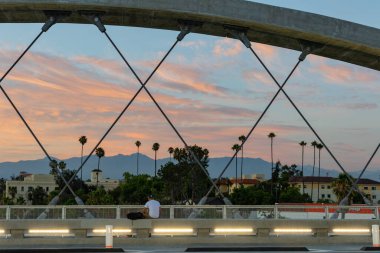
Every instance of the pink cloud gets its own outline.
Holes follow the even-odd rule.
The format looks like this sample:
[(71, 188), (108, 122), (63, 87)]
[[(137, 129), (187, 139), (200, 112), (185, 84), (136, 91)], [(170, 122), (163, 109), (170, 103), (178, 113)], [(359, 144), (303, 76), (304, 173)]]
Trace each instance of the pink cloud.
[(182, 66), (177, 66), (174, 64), (169, 66), (162, 70), (158, 70), (158, 76), (166, 83), (165, 87), (170, 89), (179, 91), (188, 90), (192, 90), (196, 92), (218, 96), (226, 96), (226, 89), (222, 88), (210, 83), (201, 80), (201, 74), (196, 72), (195, 70), (183, 68)]
[(347, 104), (344, 104), (339, 107), (350, 109), (357, 110), (370, 110), (378, 108), (378, 105), (374, 103), (351, 103)]
[(310, 60), (315, 67), (311, 72), (316, 73), (323, 77), (325, 81), (332, 83), (348, 85), (358, 84), (366, 84), (375, 82), (378, 78), (371, 70), (365, 69), (360, 68), (356, 66), (352, 66), (344, 63), (336, 63), (333, 65), (323, 58), (311, 55)]
[[(214, 96), (227, 96), (228, 89), (218, 86), (210, 82), (206, 81), (204, 75), (204, 71), (194, 66), (188, 66), (171, 62), (167, 62), (156, 72), (156, 76), (152, 79), (155, 87), (171, 91), (180, 92), (190, 92), (213, 95)], [(144, 62), (144, 66), (153, 66), (153, 62)]]
[[(77, 137), (86, 134), (90, 139), (88, 146), (95, 145), (96, 141), (110, 125), (134, 93), (136, 89), (127, 89), (117, 83), (106, 82), (96, 79), (87, 71), (83, 71), (83, 67), (87, 68), (86, 61), (82, 58), (80, 66), (77, 61), (69, 60), (54, 56), (39, 54), (32, 54), (33, 63), (11, 74), (6, 81), (6, 89), (51, 155), (63, 158), (76, 155)], [(127, 148), (122, 143), (128, 140), (132, 142), (136, 139), (147, 140), (157, 138), (157, 130), (161, 133), (162, 142), (171, 145), (181, 145), (163, 117), (159, 113), (143, 90), (139, 97), (116, 126), (105, 143), (108, 154), (120, 153), (119, 147), (123, 147), (123, 153), (127, 151), (135, 152), (133, 145)], [(226, 106), (213, 105), (209, 107), (202, 101), (191, 99), (185, 99), (154, 91), (154, 95), (172, 120), (182, 128), (193, 125), (198, 120), (202, 121), (199, 125), (204, 127), (221, 124), (226, 118), (234, 120), (254, 116), (256, 111)], [(41, 152), (21, 122), (13, 112), (11, 108), (5, 100), (0, 100), (0, 115), (11, 115), (3, 124), (2, 135), (17, 136), (18, 143), (14, 143), (15, 138), (1, 138), (1, 146), (25, 150), (22, 146), (33, 147), (27, 156), (41, 156)], [(169, 76), (167, 72), (159, 73), (158, 80), (162, 79), (174, 82), (182, 82), (195, 90), (209, 94), (223, 94), (223, 89), (201, 81), (201, 75), (194, 69), (185, 69), (186, 74), (190, 75), (189, 84), (182, 81), (180, 76)], [(168, 67), (172, 71), (184, 71), (169, 63)], [(38, 70), (45, 64), (49, 65), (42, 73)], [(90, 65), (92, 69), (99, 65)], [(8, 157), (14, 157), (9, 153)], [(99, 62), (100, 66), (105, 63)]]
[(226, 57), (235, 56), (239, 54), (240, 54), (243, 48), (242, 44), (239, 40), (235, 40), (227, 38), (222, 38), (224, 39), (217, 40), (213, 49), (213, 51), (214, 55), (219, 56), (228, 56)]
[[(88, 135), (89, 141), (86, 150), (94, 146), (135, 92), (141, 86), (118, 61), (100, 59), (94, 62), (90, 57), (78, 57), (70, 59), (45, 54), (31, 53), (27, 59), (5, 79), (3, 84), (39, 137), (52, 155), (61, 158), (79, 155), (79, 146), (77, 138), (82, 135)], [(241, 96), (208, 80), (207, 69), (203, 69), (194, 63), (183, 67), (182, 63), (166, 62), (148, 86), (162, 107), (190, 145), (197, 144), (208, 148), (213, 156), (231, 155), (231, 145), (237, 141), (237, 136), (247, 133), (259, 114), (254, 108), (251, 94)], [(139, 96), (115, 127), (102, 145), (106, 149), (107, 155), (137, 152), (134, 143), (137, 139), (143, 142), (141, 152), (152, 155), (151, 144), (156, 141), (162, 145), (159, 156), (164, 157), (168, 156), (166, 151), (169, 146), (184, 146), (143, 90)], [(309, 131), (303, 127), (294, 126), (290, 124), (276, 126), (262, 122), (255, 131), (247, 144), (246, 155), (269, 159), (269, 143), (267, 134), (273, 130), (277, 135), (276, 140), (275, 158), (285, 162), (290, 161), (295, 162), (299, 160), (299, 148), (295, 136), (305, 136)], [(0, 97), (0, 114), (3, 119), (0, 123), (0, 152), (9, 160), (40, 158), (43, 154), (5, 99)], [(138, 62), (136, 65), (139, 70), (150, 71), (154, 62)], [(346, 105), (356, 109), (371, 108), (375, 109), (376, 105), (370, 103), (354, 104)], [(265, 81), (264, 74), (246, 72), (247, 78), (261, 78)], [(183, 94), (191, 95), (186, 98), (182, 98)]]
[[(227, 90), (223, 88), (201, 79), (203, 79), (204, 72), (194, 66), (181, 65), (167, 61), (155, 74), (147, 87), (150, 89), (151, 86), (177, 92), (187, 91), (199, 93), (209, 94), (217, 96), (224, 96)], [(75, 60), (82, 63), (89, 64), (96, 69), (101, 69), (110, 73), (114, 77), (115, 74), (120, 76), (120, 72), (130, 71), (125, 69), (120, 69), (119, 64), (112, 60), (97, 60), (86, 57), (76, 57)], [(136, 65), (138, 69), (149, 68), (151, 72), (156, 66), (157, 62), (152, 62), (138, 62)], [(133, 77), (128, 79), (128, 82), (135, 83), (135, 85), (138, 89), (140, 86), (139, 82)], [(142, 79), (143, 83), (146, 79)]]
[(244, 71), (243, 73), (243, 77), (246, 81), (253, 82), (259, 82), (264, 84), (273, 86), (273, 81), (265, 71), (255, 70), (252, 70), (248, 71)]
[(253, 49), (257, 52), (260, 57), (264, 57), (265, 59), (269, 59), (271, 60), (275, 58), (278, 54), (278, 50), (274, 47), (269, 45), (258, 43), (253, 43), (252, 45)]
[(199, 49), (207, 45), (207, 44), (205, 41), (201, 40), (191, 40), (189, 41), (180, 41), (182, 42), (178, 45), (181, 47), (196, 49)]

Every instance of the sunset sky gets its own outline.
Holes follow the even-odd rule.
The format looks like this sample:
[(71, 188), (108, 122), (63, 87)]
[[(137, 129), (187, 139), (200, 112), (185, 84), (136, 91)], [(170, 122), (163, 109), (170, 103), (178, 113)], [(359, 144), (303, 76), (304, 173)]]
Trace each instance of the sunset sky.
[[(94, 25), (57, 24), (41, 37), (16, 67), (1, 84), (14, 101), (51, 156), (63, 159), (80, 155), (79, 136), (86, 135), (88, 139), (84, 153), (89, 152), (111, 124), (140, 86), (105, 37)], [(246, 135), (277, 90), (276, 86), (250, 52), (238, 40), (194, 34), (189, 34), (174, 50), (147, 86), (189, 145), (195, 144), (209, 149), (211, 157), (229, 156), (233, 154), (231, 148), (241, 134)], [(345, 168), (349, 171), (362, 168), (380, 141), (380, 99), (380, 72), (338, 61), (311, 55), (300, 66), (288, 83), (285, 89)], [(301, 163), (301, 148), (298, 143), (303, 140), (308, 143), (305, 153), (305, 164), (312, 164), (313, 151), (309, 144), (316, 138), (281, 93), (244, 147), (245, 156), (270, 159), (270, 141), (267, 136), (271, 131), (276, 134), (274, 141), (274, 158), (285, 164)], [(184, 147), (145, 92), (143, 91), (101, 145), (108, 156), (119, 154), (130, 154), (136, 152), (135, 140), (141, 140), (140, 152), (153, 157), (152, 144), (156, 142), (160, 143), (159, 158), (168, 157), (167, 147)], [(142, 80), (146, 78), (175, 40), (178, 32), (128, 27), (117, 27), (107, 26), (108, 33), (123, 52)], [(293, 0), (259, 1), (260, 2), (331, 16), (375, 27), (380, 29), (380, 2), (358, 0), (352, 1), (324, 0), (313, 1)], [(5, 98), (0, 93), (0, 162), (37, 159), (45, 156)], [(39, 32), (42, 24), (0, 24), (0, 73), (4, 73)], [(253, 46), (281, 84), (297, 60), (300, 52), (254, 43)], [(323, 148), (322, 153), (322, 168), (339, 169)], [(380, 168), (380, 153), (371, 164), (370, 169)]]

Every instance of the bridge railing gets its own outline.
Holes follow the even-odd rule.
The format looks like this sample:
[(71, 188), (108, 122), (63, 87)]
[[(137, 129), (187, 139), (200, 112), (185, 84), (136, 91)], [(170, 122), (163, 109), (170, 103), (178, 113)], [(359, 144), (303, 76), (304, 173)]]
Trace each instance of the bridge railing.
[[(161, 206), (160, 218), (167, 219), (245, 219), (249, 220), (260, 219), (280, 219), (309, 220), (330, 219), (333, 214), (339, 214), (339, 218), (362, 220), (379, 219), (379, 206), (369, 206), (361, 205), (349, 206), (323, 205), (280, 205), (241, 205), (219, 205), (215, 206), (211, 205), (165, 205)], [(110, 206), (26, 206), (13, 206), (0, 206), (0, 220), (46, 219), (127, 219), (127, 213), (141, 211), (143, 206), (130, 205)]]

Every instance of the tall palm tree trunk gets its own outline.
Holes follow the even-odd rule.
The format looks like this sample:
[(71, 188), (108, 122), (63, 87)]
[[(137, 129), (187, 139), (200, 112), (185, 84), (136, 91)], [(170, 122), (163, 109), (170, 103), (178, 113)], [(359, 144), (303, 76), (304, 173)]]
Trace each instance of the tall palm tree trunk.
[(98, 181), (99, 183), (98, 178), (98, 177), (100, 165), (100, 157), (98, 160), (98, 166), (96, 174), (97, 178), (96, 185), (97, 188), (98, 186)]
[(315, 162), (315, 146), (314, 148), (314, 156), (313, 161), (312, 176), (312, 180), (311, 184), (312, 182), (311, 189), (311, 198), (313, 202), (313, 188), (314, 178)]
[(139, 148), (138, 146), (137, 160), (137, 175), (139, 175)]
[(155, 151), (155, 178), (156, 176), (156, 168), (157, 162), (156, 164), (157, 156), (157, 151)]
[(241, 148), (241, 163), (240, 178), (241, 183), (242, 182), (243, 170), (243, 163), (244, 159), (243, 150), (243, 145)]
[(304, 195), (304, 146), (302, 146), (302, 192)]
[(235, 157), (236, 165), (236, 175), (235, 188), (237, 188), (238, 182), (238, 170), (237, 169), (238, 165), (237, 156)]
[[(318, 173), (318, 178), (320, 178), (320, 157), (321, 153), (319, 148), (319, 158)], [(317, 184), (318, 188), (318, 192), (317, 190), (318, 194), (318, 198), (317, 198), (318, 200), (320, 195), (319, 194), (320, 188), (319, 190), (320, 186), (320, 180), (318, 180), (318, 186)]]
[(81, 152), (81, 185), (83, 182), (82, 174), (83, 168), (82, 166), (83, 162), (83, 151), (84, 145), (82, 145)]
[(271, 170), (271, 192), (273, 195), (273, 138), (271, 138), (271, 167), (272, 165)]

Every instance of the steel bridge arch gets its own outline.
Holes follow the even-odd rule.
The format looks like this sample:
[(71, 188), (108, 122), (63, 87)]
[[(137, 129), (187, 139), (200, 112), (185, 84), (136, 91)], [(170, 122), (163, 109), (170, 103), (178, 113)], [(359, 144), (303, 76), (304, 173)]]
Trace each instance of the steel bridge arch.
[(193, 26), (191, 31), (197, 33), (218, 36), (225, 36), (229, 33), (226, 28), (239, 30), (245, 32), (251, 41), (300, 51), (306, 45), (312, 45), (318, 48), (313, 54), (354, 64), (380, 71), (380, 29), (366, 26), (342, 20), (320, 15), (241, 0), (127, 0), (24, 0), (0, 0), (0, 23), (44, 23), (46, 19), (46, 11), (65, 11), (68, 15), (62, 18), (59, 22), (64, 23), (90, 23), (88, 19), (83, 16), (83, 12), (93, 12), (100, 13), (104, 24), (111, 25), (129, 26), (175, 30), (180, 30), (180, 24), (184, 22), (191, 22)]

